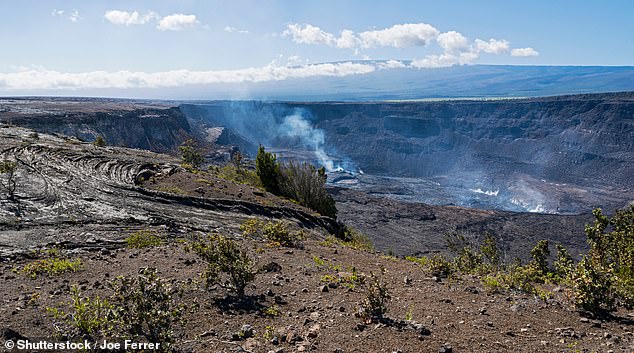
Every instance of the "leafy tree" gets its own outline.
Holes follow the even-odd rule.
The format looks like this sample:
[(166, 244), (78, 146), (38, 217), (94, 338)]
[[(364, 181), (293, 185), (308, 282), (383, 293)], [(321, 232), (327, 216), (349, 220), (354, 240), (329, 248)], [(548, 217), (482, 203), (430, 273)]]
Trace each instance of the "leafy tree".
[(260, 180), (263, 187), (268, 191), (274, 194), (279, 195), (280, 190), (279, 183), (280, 166), (277, 160), (276, 155), (269, 152), (266, 152), (264, 147), (260, 144), (256, 160), (256, 172)]
[(204, 157), (203, 157), (201, 152), (198, 148), (195, 141), (191, 139), (189, 139), (179, 146), (179, 151), (181, 155), (181, 162), (183, 166), (188, 166), (192, 168), (197, 169), (201, 166), (204, 161)]
[(609, 311), (614, 309), (613, 302), (617, 302), (629, 308), (634, 307), (634, 204), (628, 208), (620, 210), (611, 218), (603, 214), (602, 210), (598, 208), (593, 211), (595, 218), (594, 224), (585, 226), (585, 230), (590, 246), (590, 252), (578, 266), (572, 276), (575, 293), (575, 298), (578, 306), (595, 313), (602, 311)]
[(5, 160), (0, 163), (0, 174), (3, 178), (0, 182), (0, 187), (7, 195), (9, 200), (15, 200), (15, 192), (17, 187), (16, 176), (15, 174), (17, 170), (17, 163), (9, 160)]
[(337, 211), (334, 199), (328, 193), (325, 187), (327, 176), (323, 167), (318, 169), (312, 165), (305, 163), (296, 163), (291, 161), (282, 167), (280, 187), (283, 195), (296, 200), (299, 204), (312, 209), (325, 216), (336, 218)]
[(93, 143), (95, 146), (100, 147), (105, 147), (107, 143), (106, 142), (104, 138), (100, 135), (98, 135)]

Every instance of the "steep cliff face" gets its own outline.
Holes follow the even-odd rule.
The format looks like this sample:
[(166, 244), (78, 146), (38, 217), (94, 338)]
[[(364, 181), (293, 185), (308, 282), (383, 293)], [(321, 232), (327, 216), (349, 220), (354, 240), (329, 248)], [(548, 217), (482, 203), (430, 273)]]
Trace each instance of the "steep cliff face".
[(634, 171), (634, 95), (596, 95), (563, 97), (546, 99), (490, 101), (454, 101), (415, 103), (311, 104), (300, 105), (311, 111), (316, 126), (326, 132), (327, 145), (332, 145), (338, 154), (351, 158), (368, 172), (408, 176), (431, 176), (456, 171), (486, 171), (491, 174), (506, 174), (519, 172), (560, 182), (581, 182), (596, 178), (598, 182), (632, 186)]
[[(584, 212), (595, 206), (622, 206), (633, 199), (634, 173), (634, 93), (620, 93), (523, 99), (487, 100), (453, 100), (420, 102), (308, 103), (216, 102), (184, 110), (188, 115), (194, 111), (198, 119), (205, 120), (210, 124), (230, 128), (254, 142), (284, 149), (323, 149), (337, 165), (338, 160), (345, 169), (362, 170), (366, 173), (391, 177), (432, 178), (443, 184), (442, 200), (435, 201), (438, 193), (431, 189), (426, 197), (409, 199), (442, 204), (454, 203), (479, 208), (478, 200), (462, 200), (476, 194), (491, 199), (487, 208), (501, 207), (508, 210), (526, 210), (568, 213)], [(380, 184), (389, 188), (401, 182), (390, 178), (392, 185)], [(297, 126), (299, 131), (287, 132)]]
[(107, 100), (93, 100), (89, 102), (81, 101), (77, 102), (66, 100), (58, 100), (51, 98), (45, 98), (34, 100), (23, 99), (17, 100), (0, 100), (0, 121), (14, 125), (28, 127), (44, 133), (56, 133), (75, 137), (87, 141), (93, 141), (98, 136), (103, 136), (109, 145), (143, 149), (159, 152), (165, 152), (172, 151), (192, 134), (190, 126), (185, 116), (179, 108), (153, 104), (128, 103), (124, 101), (113, 103)]

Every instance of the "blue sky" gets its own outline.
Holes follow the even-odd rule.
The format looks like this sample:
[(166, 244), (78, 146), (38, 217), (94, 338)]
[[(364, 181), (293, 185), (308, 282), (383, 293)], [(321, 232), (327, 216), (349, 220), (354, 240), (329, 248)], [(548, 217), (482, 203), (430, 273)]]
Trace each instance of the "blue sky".
[[(633, 65), (634, 1), (533, 0), (529, 1), (439, 1), (266, 1), (198, 1), (190, 0), (168, 1), (44, 1), (23, 0), (2, 2), (0, 14), (0, 94), (37, 89), (60, 89), (148, 87), (173, 87), (185, 85), (231, 82), (256, 82), (300, 77), (362, 74), (370, 70), (409, 67), (420, 69), (457, 65), (485, 64), (536, 65)], [(356, 64), (352, 61), (363, 59), (391, 60), (381, 67)], [(328, 62), (340, 62), (345, 65), (320, 65)]]

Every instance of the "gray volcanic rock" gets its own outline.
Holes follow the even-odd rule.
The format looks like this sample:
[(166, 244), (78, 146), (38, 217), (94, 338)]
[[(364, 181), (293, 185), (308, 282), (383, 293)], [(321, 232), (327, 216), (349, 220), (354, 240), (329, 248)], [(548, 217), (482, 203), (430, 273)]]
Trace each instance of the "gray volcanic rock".
[[(296, 149), (297, 141), (292, 138), (284, 138), (285, 119), (291, 115), (299, 115), (314, 128), (309, 137), (323, 133), (323, 149), (346, 169), (351, 168), (370, 174), (393, 177), (442, 178), (451, 183), (458, 179), (464, 184), (458, 199), (469, 194), (469, 188), (496, 191), (506, 195), (507, 203), (519, 205), (518, 209), (566, 213), (586, 212), (595, 206), (622, 207), (634, 199), (634, 136), (634, 93), (617, 93), (524, 99), (379, 102), (350, 103), (330, 102), (308, 103), (218, 102), (201, 105), (182, 105), (182, 109), (188, 117), (193, 115), (214, 125), (228, 127), (251, 140), (280, 148)], [(428, 197), (417, 201), (432, 202)]]
[(99, 147), (70, 138), (44, 134), (34, 135), (33, 130), (0, 125), (0, 160), (16, 161), (18, 166), (16, 174), (17, 185), (15, 201), (0, 194), (0, 256), (23, 252), (31, 248), (61, 243), (68, 247), (100, 248), (118, 246), (131, 230), (149, 227), (163, 227), (168, 233), (177, 234), (198, 231), (202, 232), (219, 231), (236, 232), (243, 221), (254, 216), (286, 220), (300, 224), (307, 228), (332, 229), (333, 221), (296, 208), (263, 205), (235, 199), (204, 198), (148, 189), (137, 185), (141, 180), (168, 175), (181, 169), (176, 158), (148, 151), (116, 147)]
[(0, 122), (26, 127), (45, 133), (54, 133), (72, 136), (84, 141), (94, 141), (98, 135), (104, 137), (108, 145), (143, 149), (159, 152), (171, 152), (184, 141), (193, 135), (188, 121), (178, 108), (164, 104), (136, 102), (123, 100), (66, 98), (27, 98), (13, 99), (0, 99)]

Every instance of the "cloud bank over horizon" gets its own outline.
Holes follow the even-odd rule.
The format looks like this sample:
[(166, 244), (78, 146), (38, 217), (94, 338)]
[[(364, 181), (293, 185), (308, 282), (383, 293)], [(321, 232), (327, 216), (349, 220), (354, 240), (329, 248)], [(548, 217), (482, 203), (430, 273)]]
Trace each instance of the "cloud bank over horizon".
[[(287, 64), (278, 64), (274, 61), (266, 65), (229, 70), (191, 70), (186, 68), (175, 70), (151, 72), (123, 70), (115, 71), (100, 70), (81, 72), (64, 72), (40, 66), (18, 68), (13, 72), (0, 72), (0, 92), (16, 92), (32, 90), (60, 90), (154, 88), (171, 88), (219, 84), (252, 83), (316, 77), (339, 77), (368, 74), (380, 70), (413, 69), (427, 69), (474, 64), (483, 55), (506, 55), (512, 57), (534, 57), (540, 54), (532, 47), (512, 48), (508, 40), (492, 38), (487, 40), (478, 38), (471, 40), (461, 33), (453, 30), (443, 32), (428, 23), (409, 23), (395, 24), (390, 27), (359, 32), (343, 29), (338, 36), (313, 25), (292, 23), (287, 25), (283, 32), (277, 34), (282, 42), (288, 37), (294, 43), (302, 45), (320, 45), (354, 51), (355, 55), (360, 55), (362, 51), (380, 48), (391, 48), (395, 49), (433, 47), (441, 51), (403, 61), (392, 59), (373, 61), (343, 60), (335, 62), (310, 64), (298, 55), (286, 56)], [(159, 31), (179, 31), (200, 26), (200, 22), (195, 14), (174, 13), (164, 16), (150, 10), (145, 12), (120, 10), (106, 10), (102, 18), (113, 25), (125, 27), (152, 25)], [(224, 26), (223, 32), (251, 35), (249, 31), (231, 26)], [(52, 16), (68, 16), (64, 10), (53, 10)], [(69, 20), (76, 23), (79, 14), (74, 9)], [(204, 26), (208, 31), (210, 26)], [(280, 53), (279, 58), (285, 57)]]
[(297, 44), (325, 45), (342, 49), (352, 49), (358, 55), (362, 49), (381, 48), (401, 48), (426, 47), (435, 42), (443, 51), (438, 54), (428, 54), (421, 58), (413, 58), (412, 67), (421, 68), (435, 68), (471, 64), (480, 58), (481, 54), (502, 55), (509, 54), (515, 57), (530, 57), (539, 55), (538, 51), (530, 47), (510, 49), (510, 41), (492, 38), (488, 40), (483, 40), (478, 38), (471, 42), (463, 34), (453, 30), (442, 32), (431, 25), (426, 23), (413, 23), (397, 24), (387, 28), (361, 32), (357, 32), (347, 29), (342, 30), (338, 36), (311, 24), (304, 24), (292, 23), (286, 27), (281, 36), (289, 38)]

